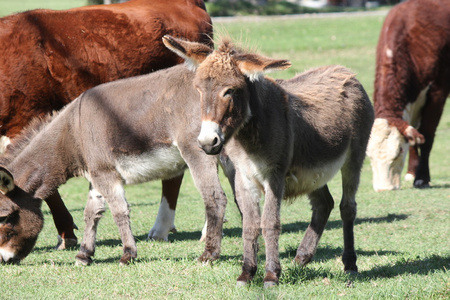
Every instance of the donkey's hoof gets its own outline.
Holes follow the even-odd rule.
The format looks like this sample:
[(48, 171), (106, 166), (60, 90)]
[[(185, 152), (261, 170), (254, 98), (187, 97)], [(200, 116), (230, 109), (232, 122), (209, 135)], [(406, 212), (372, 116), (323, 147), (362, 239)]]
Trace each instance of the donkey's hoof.
[(92, 264), (93, 260), (89, 257), (84, 254), (80, 254), (80, 253), (76, 255), (76, 260), (75, 265), (78, 266), (87, 266)]
[(304, 266), (309, 263), (312, 259), (313, 255), (312, 254), (310, 255), (298, 252), (294, 259), (296, 263), (300, 265), (300, 266)]
[(220, 253), (212, 251), (205, 251), (198, 259), (199, 262), (211, 262), (216, 260), (220, 257)]
[(121, 258), (119, 262), (119, 265), (122, 266), (126, 266), (130, 264), (137, 256), (129, 253), (125, 253)]
[(63, 250), (75, 247), (77, 244), (77, 239), (75, 238), (64, 238), (66, 239), (60, 238), (62, 237), (58, 235), (58, 242), (55, 248), (57, 250)]
[(270, 281), (265, 281), (264, 283), (264, 287), (265, 289), (270, 288), (276, 287), (278, 284), (278, 282)]

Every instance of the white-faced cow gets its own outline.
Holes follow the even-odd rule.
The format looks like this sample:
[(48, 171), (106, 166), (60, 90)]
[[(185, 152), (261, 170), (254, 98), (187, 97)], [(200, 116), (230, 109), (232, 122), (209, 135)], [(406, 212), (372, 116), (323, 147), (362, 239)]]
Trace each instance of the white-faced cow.
[(399, 189), (402, 169), (409, 147), (409, 162), (406, 179), (414, 178), (414, 186), (418, 188), (430, 187), (429, 158), (435, 134), (445, 103), (450, 91), (450, 4), (439, 0), (410, 0), (393, 7), (384, 21), (377, 48), (374, 105), (376, 117), (369, 142), (367, 153), (371, 160), (373, 175), (373, 188), (377, 191)]
[[(289, 61), (271, 59), (236, 48), (228, 41), (222, 42), (215, 51), (200, 43), (190, 43), (171, 37), (165, 37), (165, 45), (197, 67), (194, 84), (201, 96), (201, 130), (198, 136), (198, 143), (207, 154), (217, 154), (224, 148), (235, 167), (235, 195), (243, 215), (243, 230), (244, 252), (242, 272), (237, 280), (239, 285), (245, 284), (253, 278), (257, 268), (257, 243), (261, 228), (265, 240), (266, 258), (266, 274), (263, 283), (267, 288), (278, 283), (281, 271), (278, 244), (281, 229), (280, 218), (280, 206), (283, 198), (293, 198), (304, 193), (309, 196), (313, 209), (311, 222), (297, 251), (295, 260), (303, 266), (312, 259), (334, 203), (326, 183), (341, 169), (343, 194), (340, 207), (344, 233), (344, 251), (342, 259), (345, 271), (357, 271), (353, 232), (356, 209), (355, 195), (359, 184), (360, 173), (374, 117), (373, 109), (367, 94), (352, 72), (340, 66), (325, 67), (311, 70), (288, 80), (273, 80), (262, 76), (264, 71), (287, 69), (290, 65)], [(262, 216), (258, 205), (262, 191), (265, 197)]]
[[(90, 264), (94, 255), (97, 226), (107, 203), (118, 227), (123, 245), (123, 255), (120, 260), (120, 264), (126, 264), (137, 255), (136, 244), (131, 230), (128, 205), (122, 185), (178, 177), (189, 167), (195, 183), (205, 203), (208, 224), (204, 252), (199, 260), (213, 260), (219, 258), (223, 218), (227, 199), (221, 187), (217, 171), (217, 157), (207, 155), (197, 146), (196, 137), (201, 128), (199, 95), (192, 82), (194, 73), (181, 65), (148, 74), (103, 84), (88, 90), (47, 121), (38, 121), (30, 127), (0, 160), (0, 189), (5, 195), (0, 198), (0, 262), (16, 262), (26, 256), (32, 248), (42, 225), (42, 215), (39, 208), (41, 199), (45, 199), (71, 177), (83, 175), (91, 182), (93, 189), (89, 195), (85, 211), (85, 230), (79, 253), (76, 258), (78, 264)], [(34, 215), (33, 222), (19, 216), (26, 213)]]
[[(0, 18), (0, 133), (3, 144), (2, 149), (36, 116), (42, 116), (52, 111), (60, 109), (88, 89), (102, 83), (132, 76), (144, 74), (180, 63), (182, 59), (167, 49), (161, 41), (163, 35), (170, 34), (211, 45), (212, 25), (202, 0), (131, 0), (123, 4), (88, 6), (61, 11), (45, 10), (33, 10)], [(167, 239), (169, 230), (173, 228), (176, 203), (182, 175), (163, 182), (162, 201), (156, 224), (149, 233), (150, 238)], [(60, 248), (76, 244), (77, 239), (73, 231), (73, 220), (56, 190), (54, 194), (47, 195), (46, 201), (50, 208), (61, 240)]]

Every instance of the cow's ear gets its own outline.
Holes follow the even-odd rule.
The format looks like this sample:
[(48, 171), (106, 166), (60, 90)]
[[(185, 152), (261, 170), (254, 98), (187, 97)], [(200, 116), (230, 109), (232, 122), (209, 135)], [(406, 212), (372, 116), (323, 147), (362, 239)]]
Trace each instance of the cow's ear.
[(184, 59), (187, 65), (190, 69), (195, 70), (199, 64), (201, 64), (206, 58), (213, 50), (213, 49), (206, 45), (200, 43), (187, 41), (179, 38), (175, 38), (169, 35), (165, 35), (163, 38), (163, 42), (166, 47)]
[(281, 70), (288, 69), (291, 65), (290, 61), (286, 60), (282, 60), (269, 58), (261, 55), (255, 54), (241, 54), (234, 57), (240, 71), (252, 81), (258, 80), (264, 73), (276, 70)]
[(15, 188), (14, 179), (10, 171), (5, 168), (0, 166), (0, 192), (4, 194), (6, 194), (11, 191)]

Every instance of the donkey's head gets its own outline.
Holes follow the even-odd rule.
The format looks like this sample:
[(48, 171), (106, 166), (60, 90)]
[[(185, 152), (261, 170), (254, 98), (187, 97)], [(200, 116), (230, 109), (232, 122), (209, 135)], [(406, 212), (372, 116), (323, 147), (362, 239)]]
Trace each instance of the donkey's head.
[(43, 216), (40, 208), (42, 201), (33, 197), (15, 185), (12, 174), (4, 168), (0, 166), (0, 259), (0, 263), (17, 263), (28, 255), (31, 251), (43, 226)]
[(290, 67), (290, 62), (286, 60), (277, 60), (254, 54), (246, 53), (235, 47), (228, 41), (222, 41), (217, 50), (212, 49), (205, 45), (165, 36), (163, 40), (166, 46), (186, 60), (188, 66), (196, 70), (194, 85), (200, 94), (201, 102), (202, 125), (200, 134), (198, 138), (198, 143), (207, 154), (218, 154), (227, 140), (241, 128), (251, 117), (249, 84), (262, 78), (264, 72), (272, 70), (281, 70)]

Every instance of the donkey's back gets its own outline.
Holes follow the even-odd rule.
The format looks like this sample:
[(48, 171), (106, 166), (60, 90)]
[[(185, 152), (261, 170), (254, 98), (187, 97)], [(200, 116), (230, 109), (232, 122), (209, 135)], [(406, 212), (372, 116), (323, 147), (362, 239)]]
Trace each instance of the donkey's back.
[(278, 83), (292, 95), (291, 102), (293, 116), (294, 146), (293, 160), (287, 181), (285, 197), (290, 197), (311, 192), (324, 185), (345, 165), (351, 167), (351, 171), (359, 173), (365, 154), (365, 150), (373, 118), (373, 109), (369, 99), (363, 87), (351, 71), (341, 66), (328, 66), (310, 70), (289, 80), (278, 80)]

